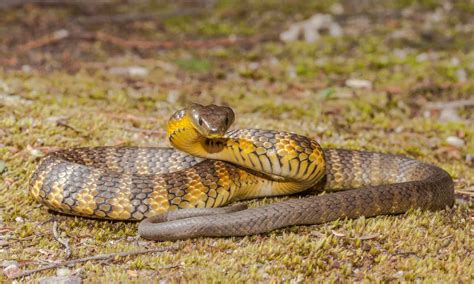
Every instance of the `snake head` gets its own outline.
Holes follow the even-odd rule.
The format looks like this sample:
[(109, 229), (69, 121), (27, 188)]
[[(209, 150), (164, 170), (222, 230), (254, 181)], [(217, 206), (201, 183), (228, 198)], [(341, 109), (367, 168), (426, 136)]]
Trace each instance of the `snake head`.
[(197, 131), (202, 135), (207, 138), (219, 138), (223, 137), (226, 132), (234, 121), (235, 117), (233, 110), (231, 108), (224, 106), (211, 105), (205, 106), (198, 104), (194, 103), (187, 108), (186, 112), (191, 120), (191, 122)]

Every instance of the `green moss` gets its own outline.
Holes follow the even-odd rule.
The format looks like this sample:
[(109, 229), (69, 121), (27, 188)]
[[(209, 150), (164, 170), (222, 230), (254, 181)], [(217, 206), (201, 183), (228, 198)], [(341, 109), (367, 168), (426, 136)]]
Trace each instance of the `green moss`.
[[(143, 50), (124, 49), (98, 42), (82, 41), (78, 44), (52, 45), (18, 58), (19, 65), (30, 64), (34, 70), (29, 73), (13, 69), (0, 69), (0, 218), (1, 240), (9, 243), (0, 247), (0, 259), (23, 261), (61, 260), (66, 256), (63, 247), (52, 237), (50, 218), (56, 215), (32, 199), (28, 192), (28, 179), (38, 163), (39, 157), (52, 148), (105, 145), (168, 146), (163, 129), (169, 116), (177, 109), (191, 102), (228, 104), (233, 107), (237, 115), (235, 127), (253, 127), (288, 130), (315, 137), (325, 146), (372, 150), (407, 155), (442, 166), (454, 177), (457, 191), (474, 186), (474, 169), (466, 163), (466, 155), (474, 153), (473, 111), (468, 107), (458, 109), (462, 121), (445, 123), (438, 121), (439, 111), (426, 108), (427, 103), (470, 99), (474, 90), (474, 81), (458, 82), (457, 73), (462, 67), (468, 77), (474, 75), (472, 52), (468, 51), (473, 43), (467, 27), (473, 5), (465, 1), (453, 3), (447, 19), (438, 22), (432, 40), (419, 22), (442, 6), (436, 1), (409, 2), (396, 0), (373, 5), (356, 16), (344, 5), (344, 13), (336, 18), (349, 33), (337, 38), (326, 36), (316, 43), (270, 41), (247, 46), (212, 47), (199, 49)], [(402, 215), (335, 221), (327, 224), (286, 228), (267, 234), (241, 238), (201, 239), (176, 242), (177, 251), (115, 259), (107, 263), (93, 262), (78, 264), (70, 269), (82, 269), (86, 282), (155, 282), (162, 279), (171, 282), (290, 282), (318, 280), (329, 282), (469, 282), (474, 272), (472, 265), (471, 217), (472, 202), (437, 212), (412, 211)], [(156, 40), (210, 39), (238, 35), (263, 35), (277, 32), (317, 12), (328, 12), (336, 1), (297, 1), (289, 5), (281, 5), (281, 1), (247, 1), (237, 5), (231, 1), (219, 1), (214, 7), (206, 9), (205, 15), (172, 17), (163, 21), (134, 21), (125, 25), (102, 25), (101, 31), (125, 38)], [(106, 253), (137, 250), (171, 245), (171, 242), (155, 243), (136, 238), (137, 223), (101, 221), (61, 215), (58, 222), (61, 231), (69, 239), (74, 258)], [(44, 27), (59, 26), (81, 11), (63, 6), (47, 11), (31, 4), (27, 10), (19, 9), (0, 18), (0, 36), (8, 40), (11, 36), (31, 38), (31, 31), (22, 27), (30, 27), (40, 21)], [(174, 4), (144, 4), (130, 6), (118, 4), (97, 12), (108, 14), (173, 10)], [(140, 77), (113, 75), (108, 70), (115, 66), (142, 66), (150, 70), (147, 76)], [(372, 89), (352, 89), (344, 85), (348, 78), (364, 79), (372, 82)], [(287, 199), (287, 197), (248, 201), (250, 207), (255, 207)], [(448, 135), (463, 138), (465, 145), (457, 149), (445, 142)], [(35, 274), (19, 281), (36, 282), (39, 278), (56, 273), (52, 270)], [(410, 7), (417, 16), (390, 17), (402, 13), (394, 7)], [(367, 16), (371, 25), (359, 27), (355, 19)], [(72, 57), (74, 64), (62, 66), (61, 55)], [(10, 48), (2, 48), (2, 57), (10, 58)], [(28, 263), (20, 269), (32, 269), (40, 264)], [(393, 37), (405, 30), (411, 31), (406, 37)], [(388, 13), (382, 17), (375, 12), (382, 8)], [(54, 55), (34, 61), (46, 53)], [(8, 281), (2, 273), (0, 281)], [(460, 63), (453, 64), (454, 56)]]
[(188, 71), (199, 72), (206, 72), (210, 70), (212, 66), (211, 62), (205, 59), (189, 58), (191, 59), (181, 59), (176, 61), (176, 64), (184, 70)]

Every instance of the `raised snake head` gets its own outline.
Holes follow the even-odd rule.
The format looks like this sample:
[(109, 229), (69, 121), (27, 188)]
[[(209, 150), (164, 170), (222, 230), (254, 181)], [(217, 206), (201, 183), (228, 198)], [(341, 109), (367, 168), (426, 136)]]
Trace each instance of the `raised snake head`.
[(226, 132), (234, 121), (235, 117), (233, 110), (231, 108), (224, 106), (211, 105), (205, 106), (198, 104), (194, 103), (185, 109), (186, 114), (189, 116), (193, 125), (200, 134), (207, 138), (218, 138), (223, 137)]

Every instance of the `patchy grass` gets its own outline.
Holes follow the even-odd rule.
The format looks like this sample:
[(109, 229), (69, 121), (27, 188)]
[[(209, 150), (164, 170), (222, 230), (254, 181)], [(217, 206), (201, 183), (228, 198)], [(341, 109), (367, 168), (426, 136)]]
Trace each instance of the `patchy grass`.
[[(344, 3), (345, 12), (336, 18), (342, 25), (346, 34), (339, 38), (324, 37), (317, 43), (269, 41), (249, 47), (234, 46), (199, 49), (177, 49), (155, 52), (119, 48), (97, 42), (70, 40), (18, 55), (18, 65), (0, 69), (0, 259), (17, 261), (23, 269), (30, 269), (51, 261), (64, 261), (65, 251), (52, 235), (51, 217), (58, 218), (63, 236), (69, 238), (74, 258), (113, 252), (127, 251), (171, 245), (136, 239), (137, 223), (101, 221), (56, 215), (32, 200), (28, 193), (28, 179), (42, 155), (50, 149), (80, 146), (116, 145), (167, 146), (163, 127), (173, 111), (192, 102), (228, 104), (238, 113), (235, 127), (253, 127), (288, 130), (315, 137), (326, 147), (332, 146), (403, 154), (441, 166), (454, 177), (457, 190), (471, 190), (474, 185), (474, 169), (467, 157), (474, 154), (474, 116), (471, 108), (459, 108), (460, 122), (439, 122), (440, 111), (427, 108), (430, 103), (473, 98), (474, 81), (461, 79), (463, 71), (468, 78), (474, 74), (474, 64), (472, 19), (465, 15), (474, 8), (467, 0), (446, 8), (441, 1), (393, 1), (384, 18), (380, 16), (382, 7), (373, 7), (367, 15), (348, 1)], [(90, 282), (144, 282), (162, 279), (177, 282), (182, 280), (218, 282), (299, 281), (306, 279), (324, 279), (328, 281), (385, 281), (470, 282), (474, 273), (472, 258), (472, 203), (457, 203), (454, 208), (439, 212), (414, 211), (403, 215), (337, 221), (317, 226), (287, 228), (263, 235), (242, 238), (202, 239), (175, 242), (178, 251), (80, 264), (70, 268)], [(124, 36), (126, 29), (138, 39), (209, 38), (216, 36), (263, 34), (282, 30), (289, 24), (318, 12), (330, 12), (334, 1), (320, 1), (316, 4), (295, 1), (289, 8), (276, 1), (234, 6), (223, 0), (201, 16), (184, 16), (168, 18), (163, 24), (156, 21), (136, 21), (124, 28), (123, 24), (86, 27)], [(15, 45), (57, 28), (70, 17), (82, 13), (70, 7), (44, 8), (30, 4), (25, 10), (13, 10), (1, 22), (0, 34), (6, 40), (0, 52), (4, 56), (15, 55)], [(147, 70), (145, 76), (111, 74), (111, 67), (141, 66)], [(369, 80), (374, 86), (370, 89), (348, 88), (344, 82), (351, 78)], [(465, 141), (462, 147), (454, 147), (445, 142), (448, 136), (455, 136)], [(35, 274), (20, 280), (31, 282), (56, 272), (52, 270)], [(257, 206), (281, 199), (250, 200), (250, 206)], [(139, 7), (136, 12), (174, 8), (170, 7)], [(124, 12), (122, 4), (112, 9), (110, 13)], [(442, 14), (441, 20), (430, 22), (435, 12)], [(20, 37), (10, 39), (13, 30)], [(0, 282), (7, 278), (0, 274)]]

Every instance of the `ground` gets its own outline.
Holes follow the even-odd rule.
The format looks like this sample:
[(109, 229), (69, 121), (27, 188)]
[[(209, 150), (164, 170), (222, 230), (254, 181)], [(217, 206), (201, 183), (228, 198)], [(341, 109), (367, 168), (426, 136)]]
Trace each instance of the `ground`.
[[(87, 282), (137, 282), (154, 281), (177, 282), (182, 280), (218, 282), (263, 281), (301, 282), (307, 279), (332, 281), (382, 281), (471, 282), (474, 274), (473, 255), (472, 202), (465, 196), (472, 193), (474, 184), (474, 114), (472, 106), (474, 63), (473, 1), (416, 1), (397, 0), (377, 3), (370, 1), (291, 1), (289, 6), (277, 1), (258, 1), (238, 4), (230, 1), (180, 1), (172, 5), (152, 5), (147, 2), (111, 1), (83, 4), (44, 3), (2, 8), (0, 20), (0, 203), (0, 258), (4, 269), (13, 264), (23, 271), (66, 260), (66, 251), (53, 235), (53, 218), (58, 226), (61, 238), (69, 239), (72, 259), (103, 254), (173, 246), (163, 252), (81, 263), (69, 267), (69, 271), (50, 269), (20, 278), (20, 282), (30, 282), (59, 273), (78, 274)], [(158, 243), (136, 238), (137, 223), (101, 221), (57, 215), (34, 201), (28, 193), (28, 179), (41, 157), (56, 148), (107, 145), (168, 146), (163, 128), (172, 112), (192, 102), (225, 104), (234, 108), (237, 118), (234, 127), (252, 127), (287, 130), (314, 137), (325, 147), (339, 147), (401, 154), (439, 165), (453, 176), (458, 199), (454, 207), (438, 212), (413, 211), (403, 215), (338, 221), (316, 226), (286, 228), (268, 234), (239, 238), (204, 239)], [(282, 42), (277, 35), (294, 24), (317, 13), (332, 14), (344, 33), (339, 36), (324, 34), (315, 42), (298, 41)], [(265, 199), (248, 202), (251, 207), (278, 200)], [(8, 280), (6, 271), (0, 277), (1, 282)], [(451, 109), (448, 103), (460, 105)]]

